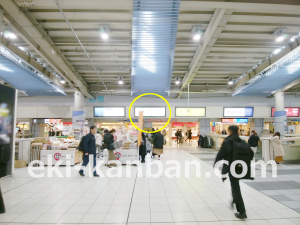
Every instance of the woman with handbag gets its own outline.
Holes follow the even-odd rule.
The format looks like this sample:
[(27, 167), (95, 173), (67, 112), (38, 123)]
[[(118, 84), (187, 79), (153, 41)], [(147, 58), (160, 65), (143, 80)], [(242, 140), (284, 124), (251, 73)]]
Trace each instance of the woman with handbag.
[(152, 156), (158, 155), (158, 159), (160, 160), (160, 157), (163, 153), (164, 137), (161, 133), (160, 131), (156, 133), (153, 136), (154, 140), (153, 147), (153, 152)]
[(147, 155), (146, 144), (146, 137), (144, 133), (142, 133), (142, 137), (141, 142), (139, 148), (139, 154), (141, 158), (141, 163), (145, 163), (145, 156)]
[[(103, 141), (107, 149), (108, 149), (109, 155), (108, 161), (115, 161), (116, 159), (114, 152), (115, 148), (114, 137), (115, 131), (116, 133), (115, 129), (112, 129), (112, 130), (105, 134), (104, 137), (104, 141)], [(110, 163), (107, 165), (110, 169), (111, 167), (115, 167), (118, 165), (114, 163)]]
[(283, 161), (283, 157), (285, 154), (284, 150), (282, 146), (280, 138), (281, 134), (278, 132), (276, 132), (273, 136), (272, 138), (271, 136), (271, 141), (275, 156), (275, 160), (277, 164), (278, 164)]

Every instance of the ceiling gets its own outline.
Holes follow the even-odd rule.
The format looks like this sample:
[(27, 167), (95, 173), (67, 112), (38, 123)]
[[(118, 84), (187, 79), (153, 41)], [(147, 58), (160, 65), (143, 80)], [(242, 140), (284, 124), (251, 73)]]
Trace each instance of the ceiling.
[[(18, 0), (13, 1), (9, 0), (0, 3), (4, 9), (4, 20), (6, 24), (6, 29), (11, 29), (17, 34), (17, 38), (9, 42), (21, 47), (48, 70), (58, 74), (68, 81), (64, 88), (71, 89), (78, 89), (89, 98), (93, 95), (111, 93), (115, 95), (131, 95), (131, 72), (133, 0), (59, 0), (58, 2), (70, 24), (84, 47), (89, 57), (85, 53), (54, 1), (30, 0), (26, 1)], [(193, 96), (198, 97), (208, 95), (222, 96), (233, 93), (235, 85), (228, 85), (229, 78), (236, 79), (248, 72), (253, 70), (253, 67), (270, 55), (277, 48), (290, 45), (289, 39), (300, 32), (300, 1), (278, 1), (274, 0), (258, 1), (192, 1), (181, 0), (179, 13), (177, 34), (170, 92), (170, 97), (186, 97), (188, 85)], [(280, 28), (284, 28), (284, 33), (289, 36), (282, 42), (275, 42), (276, 37), (273, 33)], [(100, 37), (100, 26), (109, 26), (109, 37), (106, 41)], [(192, 31), (195, 26), (202, 31), (202, 36), (200, 40), (194, 41)], [(125, 80), (123, 85), (117, 84), (120, 76)], [(174, 84), (177, 78), (182, 82), (178, 85)], [(271, 4), (277, 2), (284, 2), (284, 4)]]

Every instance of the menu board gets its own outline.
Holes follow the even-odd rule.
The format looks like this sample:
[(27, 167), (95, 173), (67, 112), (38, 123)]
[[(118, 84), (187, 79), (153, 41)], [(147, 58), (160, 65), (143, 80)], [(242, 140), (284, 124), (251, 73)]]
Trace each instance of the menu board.
[(224, 107), (224, 117), (253, 117), (254, 108), (253, 107), (237, 108), (230, 108)]
[(246, 118), (231, 119), (229, 119), (225, 118), (227, 119), (222, 119), (222, 123), (248, 123), (248, 119)]
[(135, 107), (135, 117), (139, 117), (139, 112), (143, 112), (143, 116), (146, 117), (166, 117), (166, 108), (164, 107)]
[(94, 107), (94, 117), (125, 117), (125, 107)]
[(202, 107), (203, 108), (186, 108), (176, 107), (175, 110), (175, 116), (178, 117), (205, 117), (206, 113), (206, 108)]
[[(299, 117), (299, 107), (287, 107), (285, 108), (286, 114), (286, 116), (289, 117)], [(275, 107), (272, 107), (272, 112), (271, 114), (273, 114), (270, 116), (274, 117), (275, 109)]]

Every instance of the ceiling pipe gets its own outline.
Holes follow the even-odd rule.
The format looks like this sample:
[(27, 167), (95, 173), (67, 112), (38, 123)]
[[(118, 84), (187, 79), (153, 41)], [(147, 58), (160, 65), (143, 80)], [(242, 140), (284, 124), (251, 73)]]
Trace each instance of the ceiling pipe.
[(108, 91), (108, 89), (101, 76), (96, 68), (95, 64), (93, 62), (88, 53), (84, 47), (82, 43), (74, 30), (71, 25), (69, 21), (65, 15), (63, 11), (58, 2), (58, 0), (54, 0), (54, 1), (62, 15), (63, 15), (64, 18), (74, 35), (84, 52), (87, 57), (88, 57), (89, 61), (91, 64), (96, 73), (99, 77), (106, 90)]

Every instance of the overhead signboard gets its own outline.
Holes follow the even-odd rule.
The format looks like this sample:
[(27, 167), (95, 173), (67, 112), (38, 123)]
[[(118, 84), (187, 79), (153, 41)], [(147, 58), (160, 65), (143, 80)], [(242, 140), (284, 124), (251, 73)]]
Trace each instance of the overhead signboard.
[(135, 112), (134, 115), (136, 116), (134, 117), (139, 117), (139, 112), (143, 112), (144, 117), (166, 117), (166, 107), (136, 107), (134, 108)]
[(178, 117), (205, 117), (206, 115), (206, 108), (204, 107), (194, 108), (190, 108), (176, 107), (175, 110), (175, 116)]
[(253, 117), (254, 108), (252, 107), (238, 108), (234, 108), (224, 107), (224, 117)]
[(248, 119), (246, 118), (240, 118), (232, 119), (224, 118), (226, 119), (222, 119), (222, 123), (248, 123)]
[[(299, 107), (287, 107), (285, 108), (286, 114), (286, 116), (289, 117), (299, 117)], [(274, 117), (275, 109), (275, 107), (272, 107), (272, 112), (271, 114), (273, 114), (270, 116)]]
[(94, 117), (125, 117), (125, 107), (94, 107)]

